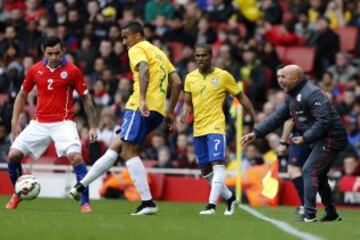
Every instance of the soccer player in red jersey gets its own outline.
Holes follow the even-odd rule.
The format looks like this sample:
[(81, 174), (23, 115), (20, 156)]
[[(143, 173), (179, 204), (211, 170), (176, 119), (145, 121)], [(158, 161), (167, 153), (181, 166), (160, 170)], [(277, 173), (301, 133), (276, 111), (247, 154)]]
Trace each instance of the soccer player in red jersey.
[[(76, 66), (69, 62), (64, 58), (65, 48), (63, 43), (59, 37), (52, 36), (45, 39), (42, 48), (44, 55), (44, 59), (38, 62), (31, 67), (26, 75), (21, 89), (17, 95), (14, 105), (11, 131), (13, 142), (9, 154), (8, 172), (13, 185), (22, 173), (21, 160), (25, 156), (29, 155), (35, 159), (39, 158), (47, 148), (51, 141), (54, 141), (58, 157), (67, 156), (74, 169), (78, 181), (82, 179), (87, 173), (86, 165), (83, 162), (81, 151), (81, 144), (73, 117), (73, 91), (76, 90), (83, 100), (90, 127), (89, 135), (92, 142), (96, 139), (96, 115), (90, 94), (88, 92), (82, 73)], [(19, 115), (23, 108), (27, 98), (28, 93), (32, 90), (35, 85), (37, 89), (37, 94), (38, 104), (36, 112), (36, 117), (22, 132), (18, 123)], [(81, 212), (91, 212), (91, 208), (89, 204), (89, 190), (83, 192), (81, 206)], [(14, 193), (6, 206), (9, 209), (16, 209), (20, 201), (19, 197)]]

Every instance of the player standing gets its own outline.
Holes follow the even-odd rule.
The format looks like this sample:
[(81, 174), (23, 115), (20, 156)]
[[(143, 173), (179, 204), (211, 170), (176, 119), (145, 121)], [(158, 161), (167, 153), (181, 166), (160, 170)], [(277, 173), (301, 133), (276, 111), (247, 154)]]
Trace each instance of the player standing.
[[(26, 75), (21, 89), (17, 95), (14, 105), (12, 120), (12, 136), (14, 140), (8, 155), (9, 161), (8, 166), (8, 170), (11, 181), (14, 185), (19, 176), (22, 174), (21, 159), (28, 155), (32, 156), (34, 159), (38, 159), (47, 148), (51, 141), (54, 141), (58, 157), (67, 156), (74, 169), (78, 181), (82, 179), (87, 173), (86, 165), (83, 162), (81, 151), (81, 143), (77, 131), (75, 122), (73, 122), (73, 90), (75, 89), (81, 97), (84, 103), (86, 112), (90, 126), (89, 136), (91, 141), (96, 140), (96, 119), (95, 110), (90, 96), (86, 87), (82, 73), (78, 68), (64, 58), (65, 48), (63, 43), (59, 37), (52, 36), (45, 39), (42, 48), (44, 55), (44, 59), (38, 62), (31, 67)], [(38, 104), (36, 112), (36, 119), (31, 121), (30, 123), (22, 132), (18, 123), (19, 115), (25, 105), (28, 93), (32, 90), (35, 85), (37, 89), (37, 94)], [(91, 208), (89, 204), (89, 194), (88, 189), (82, 193), (81, 212), (92, 212)], [(18, 196), (14, 193), (6, 206), (7, 209), (16, 209), (21, 200)]]
[(210, 45), (204, 44), (198, 44), (195, 50), (195, 58), (198, 68), (186, 76), (185, 83), (185, 103), (183, 113), (183, 119), (190, 113), (194, 111), (194, 141), (195, 153), (204, 178), (207, 178), (211, 186), (211, 190), (208, 204), (204, 210), (199, 213), (202, 215), (208, 215), (215, 214), (217, 200), (220, 194), (227, 202), (227, 208), (224, 215), (233, 215), (236, 203), (235, 195), (224, 185), (226, 175), (225, 170), (225, 151), (226, 147), (225, 132), (225, 117), (223, 111), (223, 105), (227, 92), (235, 96), (251, 115), (253, 119), (256, 119), (256, 114), (252, 105), (247, 96), (243, 94), (232, 75), (226, 71), (212, 66), (211, 64), (212, 56), (212, 50)]
[[(110, 147), (102, 157), (96, 161), (83, 180), (77, 183), (74, 188), (70, 190), (69, 195), (76, 199), (80, 198), (79, 194), (83, 189), (113, 166), (120, 153), (126, 164), (127, 168), (136, 188), (140, 195), (142, 203), (132, 215), (145, 215), (157, 213), (158, 209), (152, 199), (147, 179), (146, 170), (139, 156), (139, 147), (144, 141), (148, 133), (155, 129), (164, 121), (169, 126), (172, 122), (172, 114), (180, 92), (181, 80), (174, 67), (163, 51), (144, 39), (144, 29), (140, 23), (133, 21), (124, 26), (121, 33), (124, 45), (127, 47), (131, 67), (134, 77), (134, 91), (127, 103), (119, 137), (115, 138)], [(168, 110), (166, 110), (166, 98), (169, 81), (171, 85), (171, 96)]]

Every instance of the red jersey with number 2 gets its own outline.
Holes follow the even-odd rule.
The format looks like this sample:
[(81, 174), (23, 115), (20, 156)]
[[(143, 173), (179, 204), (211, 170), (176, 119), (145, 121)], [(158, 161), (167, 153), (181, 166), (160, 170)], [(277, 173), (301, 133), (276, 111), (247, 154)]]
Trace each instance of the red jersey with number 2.
[(45, 61), (40, 61), (30, 67), (26, 75), (21, 89), (27, 93), (29, 93), (35, 85), (37, 89), (37, 101), (38, 103), (36, 113), (36, 120), (40, 122), (49, 123), (67, 120), (73, 120), (73, 91), (76, 90), (80, 96), (85, 96), (88, 92), (82, 73), (76, 66), (64, 59), (59, 67), (52, 69), (47, 66)]

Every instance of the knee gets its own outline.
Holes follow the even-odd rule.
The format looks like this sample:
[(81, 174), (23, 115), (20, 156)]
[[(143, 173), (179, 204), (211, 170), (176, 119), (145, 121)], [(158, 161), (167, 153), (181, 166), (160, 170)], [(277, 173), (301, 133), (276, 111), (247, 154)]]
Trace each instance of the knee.
[(76, 166), (81, 164), (82, 162), (83, 164), (83, 159), (81, 154), (79, 153), (72, 153), (68, 155), (68, 158), (71, 165)]
[(126, 161), (138, 155), (138, 153), (136, 147), (132, 145), (126, 145), (122, 147), (121, 151), (120, 156)]
[(20, 162), (21, 160), (24, 156), (22, 152), (16, 149), (13, 148), (9, 151), (8, 158), (10, 162)]

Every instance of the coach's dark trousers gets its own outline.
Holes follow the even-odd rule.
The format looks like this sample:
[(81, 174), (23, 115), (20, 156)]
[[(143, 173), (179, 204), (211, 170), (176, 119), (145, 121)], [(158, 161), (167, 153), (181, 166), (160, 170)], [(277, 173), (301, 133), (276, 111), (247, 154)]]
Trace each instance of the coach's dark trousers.
[(327, 174), (332, 164), (336, 158), (340, 150), (335, 150), (331, 148), (331, 141), (326, 141), (321, 141), (316, 143), (312, 146), (312, 150), (310, 154), (303, 167), (302, 171), (304, 182), (304, 190), (305, 212), (305, 216), (312, 216), (316, 214), (316, 196), (318, 191), (325, 208), (326, 212), (330, 214), (335, 212), (335, 209), (332, 198), (332, 194), (330, 186), (329, 186)]

